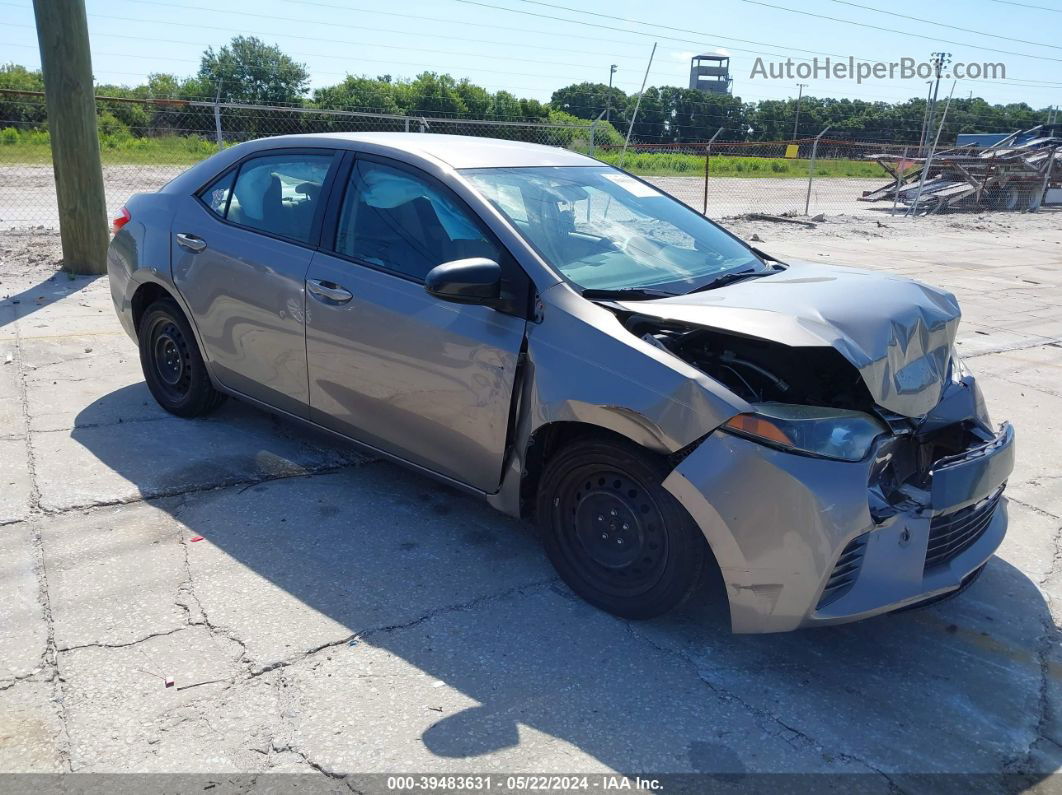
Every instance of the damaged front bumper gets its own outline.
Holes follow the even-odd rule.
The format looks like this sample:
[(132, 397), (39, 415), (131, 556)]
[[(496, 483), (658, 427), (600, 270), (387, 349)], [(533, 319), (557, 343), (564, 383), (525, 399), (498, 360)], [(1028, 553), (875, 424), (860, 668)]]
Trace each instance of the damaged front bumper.
[(725, 432), (712, 433), (672, 471), (662, 485), (682, 503), (704, 532), (718, 561), (729, 596), (733, 631), (741, 633), (773, 632), (857, 620), (924, 601), (956, 589), (991, 556), (1005, 536), (1008, 508), (1002, 490), (1014, 464), (1014, 431), (1005, 423), (997, 434), (956, 454), (934, 460), (925, 488), (903, 488), (883, 503), (879, 486), (881, 456), (872, 455), (862, 462), (850, 463), (795, 455)]

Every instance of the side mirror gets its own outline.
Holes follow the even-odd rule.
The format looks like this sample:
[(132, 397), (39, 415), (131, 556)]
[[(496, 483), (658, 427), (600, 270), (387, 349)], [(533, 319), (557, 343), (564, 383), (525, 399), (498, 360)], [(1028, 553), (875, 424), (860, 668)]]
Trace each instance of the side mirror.
[(501, 266), (491, 259), (477, 257), (451, 261), (439, 265), (430, 270), (425, 279), (425, 288), (428, 293), (443, 300), (465, 304), (494, 305), (500, 297), (501, 289)]

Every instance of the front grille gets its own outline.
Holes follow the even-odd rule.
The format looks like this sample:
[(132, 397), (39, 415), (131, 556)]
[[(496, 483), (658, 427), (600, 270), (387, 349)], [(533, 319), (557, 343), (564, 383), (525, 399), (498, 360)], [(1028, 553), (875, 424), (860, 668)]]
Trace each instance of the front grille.
[(867, 533), (855, 538), (848, 543), (841, 554), (828, 581), (816, 609), (821, 609), (840, 598), (852, 588), (858, 575), (863, 560), (867, 542)]
[(931, 523), (924, 570), (944, 565), (975, 543), (985, 531), (991, 522), (1003, 491), (1002, 487), (992, 495), (976, 504), (951, 513), (935, 517)]

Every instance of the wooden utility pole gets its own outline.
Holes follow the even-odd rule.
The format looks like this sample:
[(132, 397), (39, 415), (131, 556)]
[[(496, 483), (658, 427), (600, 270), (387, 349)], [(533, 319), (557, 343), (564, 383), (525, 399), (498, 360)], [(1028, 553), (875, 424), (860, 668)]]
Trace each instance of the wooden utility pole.
[(89, 38), (84, 0), (33, 0), (44, 82), (63, 255), (63, 269), (74, 273), (97, 274), (106, 272), (106, 255), (108, 243), (108, 226), (99, 145)]

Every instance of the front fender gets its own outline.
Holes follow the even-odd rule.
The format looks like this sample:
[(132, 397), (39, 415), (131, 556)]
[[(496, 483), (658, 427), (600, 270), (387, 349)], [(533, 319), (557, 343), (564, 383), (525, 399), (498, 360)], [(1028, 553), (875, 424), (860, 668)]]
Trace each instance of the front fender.
[(698, 440), (735, 415), (751, 410), (750, 406), (714, 380), (672, 354), (642, 340), (627, 331), (613, 313), (580, 297), (563, 284), (542, 293), (543, 315), (541, 322), (528, 324), (526, 362), (523, 381), (518, 390), (515, 428), (500, 491), (489, 499), (494, 506), (513, 515), (520, 515), (520, 485), (530, 444), (538, 430), (555, 423), (575, 422), (614, 432), (647, 449), (664, 455), (674, 453)]

